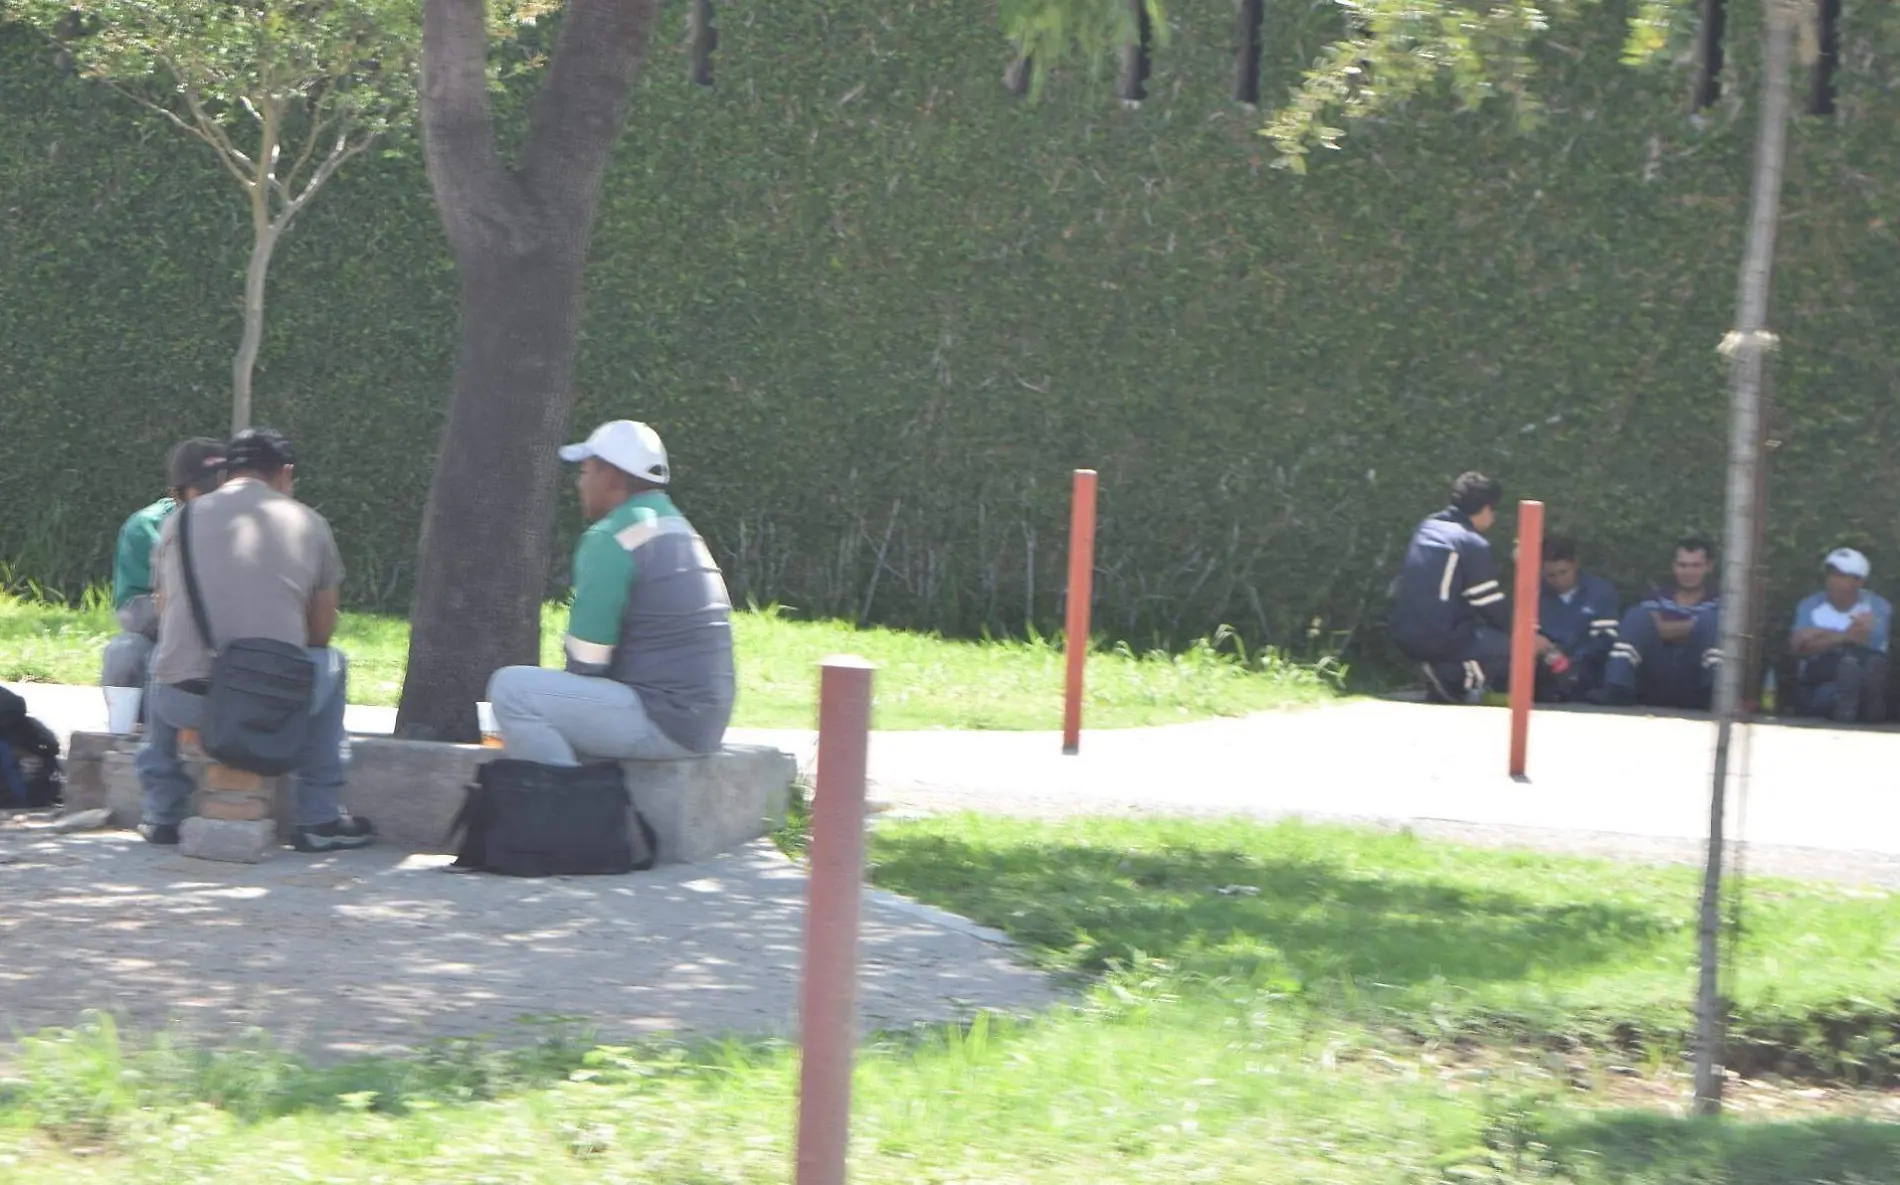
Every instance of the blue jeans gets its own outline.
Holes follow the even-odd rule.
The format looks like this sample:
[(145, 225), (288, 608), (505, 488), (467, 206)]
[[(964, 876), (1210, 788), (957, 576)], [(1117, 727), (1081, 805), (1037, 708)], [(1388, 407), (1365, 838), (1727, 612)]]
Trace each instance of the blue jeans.
[(610, 678), (585, 676), (549, 668), (518, 666), (499, 669), (491, 678), (487, 691), (507, 756), (553, 766), (573, 767), (584, 757), (591, 760), (657, 760), (690, 758), (697, 755), (670, 738), (649, 718), (636, 690)]
[[(349, 742), (343, 726), (347, 691), (347, 661), (341, 652), (331, 648), (312, 648), (309, 653), (318, 670), (312, 709), (314, 724), (295, 776), (296, 825), (315, 826), (337, 820), (343, 814), (341, 801), (349, 757)], [(143, 821), (148, 824), (179, 824), (187, 816), (193, 783), (178, 753), (178, 731), (202, 727), (203, 699), (176, 686), (154, 683), (147, 689), (145, 734), (134, 759), (144, 796)]]

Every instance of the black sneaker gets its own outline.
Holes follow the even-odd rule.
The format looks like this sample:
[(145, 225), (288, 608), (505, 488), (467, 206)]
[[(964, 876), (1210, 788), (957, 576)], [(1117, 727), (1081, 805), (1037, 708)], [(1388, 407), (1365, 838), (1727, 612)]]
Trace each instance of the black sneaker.
[(162, 824), (140, 823), (137, 828), (140, 835), (150, 844), (160, 846), (174, 846), (180, 843), (180, 832), (178, 824)]
[(301, 852), (323, 852), (366, 847), (372, 843), (375, 835), (374, 825), (368, 819), (345, 814), (337, 820), (320, 825), (297, 827), (292, 847)]

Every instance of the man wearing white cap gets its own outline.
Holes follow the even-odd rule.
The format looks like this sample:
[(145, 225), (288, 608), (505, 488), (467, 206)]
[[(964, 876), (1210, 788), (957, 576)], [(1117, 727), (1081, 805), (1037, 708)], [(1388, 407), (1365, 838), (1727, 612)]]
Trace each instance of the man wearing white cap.
[(585, 442), (561, 448), (561, 460), (579, 465), (577, 485), (583, 512), (591, 524), (578, 542), (573, 563), (574, 596), (565, 640), (565, 670), (510, 666), (493, 674), (487, 691), (507, 755), (554, 766), (574, 766), (586, 760), (667, 759), (717, 752), (721, 745), (736, 693), (729, 602), (723, 576), (701, 538), (667, 495), (670, 469), (660, 436), (646, 424), (621, 419), (601, 425)]
[(1806, 714), (1832, 718), (1835, 722), (1882, 721), (1886, 718), (1887, 655), (1893, 610), (1888, 600), (1863, 588), (1871, 567), (1865, 554), (1845, 546), (1829, 553), (1824, 562), (1824, 590), (1810, 595), (1797, 606), (1790, 638), (1790, 649), (1801, 661), (1796, 707)]

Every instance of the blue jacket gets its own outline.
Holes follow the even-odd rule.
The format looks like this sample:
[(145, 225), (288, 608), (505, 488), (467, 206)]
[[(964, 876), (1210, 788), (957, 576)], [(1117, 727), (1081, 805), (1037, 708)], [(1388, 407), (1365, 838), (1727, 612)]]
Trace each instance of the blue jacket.
[(1397, 582), (1389, 626), (1394, 642), (1414, 657), (1426, 660), (1455, 657), (1482, 624), (1508, 633), (1510, 626), (1509, 606), (1488, 541), (1472, 525), (1468, 516), (1450, 507), (1422, 521), (1411, 538)]
[(1568, 602), (1545, 584), (1540, 590), (1538, 625), (1540, 631), (1573, 659), (1592, 656), (1606, 656), (1614, 642), (1621, 615), (1618, 592), (1605, 578), (1582, 572)]

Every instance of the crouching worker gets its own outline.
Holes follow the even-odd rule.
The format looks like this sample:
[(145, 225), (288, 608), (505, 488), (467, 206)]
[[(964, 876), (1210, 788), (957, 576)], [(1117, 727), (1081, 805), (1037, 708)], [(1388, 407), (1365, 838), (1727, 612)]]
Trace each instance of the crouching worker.
[(177, 752), (180, 729), (202, 729), (215, 648), (236, 639), (265, 639), (305, 648), (316, 669), (311, 726), (295, 772), (295, 848), (311, 853), (362, 847), (372, 842), (374, 826), (341, 807), (349, 751), (345, 732), (346, 670), (342, 654), (332, 647), (343, 568), (330, 526), (320, 514), (292, 497), (295, 460), (289, 441), (270, 428), (254, 428), (238, 434), (226, 449), (228, 480), (215, 491), (195, 499), (166, 522), (153, 555), (160, 620), (159, 644), (152, 657), (147, 729), (135, 761), (145, 799), (141, 834), (152, 844), (177, 844), (194, 785)]
[(1567, 535), (1553, 533), (1545, 537), (1538, 618), (1539, 631), (1552, 645), (1538, 671), (1535, 699), (1539, 701), (1566, 702), (1585, 698), (1601, 686), (1619, 622), (1619, 595), (1605, 578), (1581, 570), (1575, 541)]
[(1825, 557), (1825, 589), (1808, 596), (1797, 608), (1790, 638), (1790, 650), (1801, 659), (1797, 708), (1804, 714), (1828, 718), (1840, 723), (1884, 720), (1886, 713), (1887, 656), (1893, 611), (1888, 600), (1863, 588), (1871, 566), (1861, 551), (1840, 547)]
[(502, 668), (490, 679), (488, 694), (507, 757), (569, 768), (585, 761), (682, 758), (719, 751), (736, 696), (729, 598), (722, 574), (701, 538), (666, 494), (670, 467), (658, 433), (643, 423), (621, 420), (602, 425), (583, 443), (562, 448), (561, 460), (579, 465), (577, 484), (582, 511), (590, 523), (577, 545), (573, 565), (574, 595), (565, 642), (565, 670), (521, 666)]
[[(1494, 525), (1502, 486), (1482, 474), (1468, 471), (1454, 481), (1451, 505), (1421, 522), (1413, 535), (1396, 585), (1389, 629), (1396, 647), (1421, 665), (1431, 698), (1443, 702), (1478, 704), (1487, 690), (1503, 690), (1509, 672), (1511, 613), (1485, 533)], [(1540, 634), (1536, 641), (1540, 657), (1551, 645)]]
[(178, 507), (216, 488), (222, 479), (225, 460), (223, 442), (196, 437), (174, 446), (167, 460), (168, 491), (165, 497), (133, 513), (124, 523), (118, 535), (113, 568), (113, 605), (121, 632), (108, 642), (103, 657), (101, 685), (109, 687), (146, 687), (150, 658), (158, 638), (159, 613), (153, 593), (152, 554), (164, 524)]

